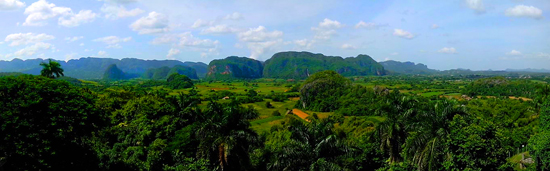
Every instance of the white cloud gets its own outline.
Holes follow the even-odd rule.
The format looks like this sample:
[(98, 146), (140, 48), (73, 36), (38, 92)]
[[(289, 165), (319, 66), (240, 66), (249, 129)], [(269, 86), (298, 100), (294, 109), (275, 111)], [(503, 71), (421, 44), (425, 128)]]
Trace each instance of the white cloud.
[(518, 5), (516, 7), (510, 8), (505, 11), (505, 15), (511, 17), (524, 17), (536, 19), (540, 19), (544, 18), (542, 14), (542, 10), (532, 6)]
[(132, 17), (136, 16), (145, 12), (145, 11), (139, 8), (136, 8), (131, 10), (127, 10), (124, 6), (120, 5), (112, 4), (104, 4), (101, 8), (100, 10), (104, 13), (105, 13), (105, 17), (109, 19), (117, 19), (121, 18)]
[(15, 46), (24, 45), (41, 42), (55, 39), (55, 37), (51, 35), (43, 34), (45, 33), (40, 34), (28, 33), (18, 33), (16, 34), (11, 34), (6, 37), (4, 41), (7, 42), (11, 42), (10, 46)]
[(521, 52), (516, 50), (512, 50), (511, 52), (506, 53), (506, 55), (517, 56), (522, 55), (522, 53)]
[(238, 13), (239, 12), (235, 12), (233, 13), (228, 15), (224, 17), (224, 19), (229, 20), (238, 20), (243, 19), (243, 18), (242, 14)]
[(473, 9), (476, 13), (481, 14), (485, 12), (485, 8), (482, 0), (465, 0), (465, 2), (468, 8)]
[(399, 55), (399, 53), (395, 52), (391, 53), (390, 54), (390, 55), (395, 56)]
[(103, 51), (99, 51), (97, 55), (100, 57), (104, 57), (108, 56), (107, 52)]
[(371, 22), (367, 23), (363, 21), (358, 22), (355, 26), (356, 29), (363, 29), (361, 28), (368, 29), (376, 29), (380, 27), (386, 26), (387, 25), (382, 25), (374, 23)]
[(95, 42), (101, 42), (107, 45), (107, 48), (119, 48), (123, 47), (119, 43), (131, 41), (132, 39), (132, 37), (122, 38), (120, 38), (116, 36), (108, 36), (106, 37), (99, 38), (92, 40)]
[(64, 17), (59, 18), (58, 24), (67, 27), (75, 27), (80, 25), (84, 23), (92, 22), (98, 15), (90, 10), (82, 10), (77, 14), (67, 16), (69, 17), (68, 19)]
[(24, 14), (28, 15), (24, 23), (22, 24), (25, 26), (41, 26), (46, 25), (46, 20), (59, 16), (69, 15), (73, 12), (70, 8), (66, 7), (58, 7), (54, 4), (53, 3), (49, 3), (45, 0), (40, 0), (38, 1), (33, 3), (28, 7), (25, 10)]
[(178, 47), (178, 48), (192, 51), (201, 52), (201, 56), (207, 56), (213, 54), (217, 55), (219, 50), (219, 46), (220, 42), (216, 40), (203, 39), (193, 36), (191, 32), (187, 32), (179, 34), (166, 34), (156, 38), (150, 43), (155, 44), (170, 44), (174, 47)]
[(21, 0), (0, 0), (0, 11), (6, 11), (15, 10), (26, 6), (26, 4), (25, 3), (20, 1)]
[(351, 50), (357, 49), (357, 47), (350, 44), (343, 44), (341, 47), (342, 49)]
[(86, 44), (82, 43), (78, 46), (84, 46)]
[(208, 26), (210, 26), (214, 24), (214, 21), (206, 21), (201, 19), (197, 19), (199, 20), (196, 20), (192, 26), (192, 28), (198, 28)]
[(37, 52), (41, 50), (46, 50), (52, 48), (52, 45), (48, 43), (38, 42), (33, 45), (26, 47), (25, 48), (15, 52), (13, 55), (18, 56), (31, 56), (35, 54)]
[(235, 33), (239, 31), (237, 28), (232, 27), (225, 25), (221, 24), (223, 25), (218, 25), (207, 28), (202, 30), (201, 33), (202, 34), (224, 34)]
[(180, 50), (172, 48), (168, 51), (168, 53), (167, 58), (172, 59), (174, 59), (173, 56), (180, 54)]
[(319, 27), (322, 28), (333, 29), (337, 29), (343, 27), (344, 25), (339, 22), (335, 20), (331, 20), (327, 18), (326, 18), (321, 22), (319, 23)]
[(431, 28), (434, 29), (436, 29), (440, 27), (440, 26), (436, 24), (432, 24)]
[(302, 39), (300, 40), (294, 40), (294, 42), (292, 42), (302, 48), (309, 49), (311, 49), (312, 48), (314, 43), (315, 43), (315, 40)]
[(65, 56), (65, 60), (66, 62), (72, 59), (76, 59), (76, 56), (79, 54), (75, 53), (69, 53), (71, 54), (66, 54)]
[(457, 52), (455, 48), (453, 47), (445, 47), (437, 51), (440, 53), (455, 54), (457, 54)]
[(316, 33), (314, 37), (316, 39), (327, 40), (331, 38), (333, 36), (337, 34), (336, 28), (337, 29), (342, 28), (344, 25), (337, 21), (325, 18), (322, 22), (319, 23), (318, 27), (313, 27), (310, 29), (316, 32)]
[(394, 31), (393, 35), (398, 36), (402, 38), (408, 39), (412, 39), (416, 36), (415, 35), (407, 31), (400, 29), (394, 29)]
[(75, 36), (73, 37), (66, 37), (65, 40), (71, 42), (72, 42), (85, 38), (82, 36)]
[(130, 27), (133, 31), (137, 31), (140, 34), (148, 34), (161, 33), (168, 32), (169, 30), (168, 21), (169, 23), (168, 18), (166, 15), (159, 13), (153, 11), (146, 16), (139, 19), (130, 25)]
[(259, 42), (266, 41), (270, 39), (275, 39), (280, 38), (283, 36), (283, 32), (275, 30), (276, 31), (268, 32), (267, 29), (263, 26), (259, 26), (256, 28), (251, 28), (247, 31), (239, 33), (237, 35), (240, 41), (247, 42)]
[(550, 54), (546, 53), (539, 52), (541, 53), (536, 54), (536, 57), (541, 58), (545, 58), (550, 59)]
[(275, 46), (276, 47), (282, 43), (282, 39), (278, 39), (278, 40), (269, 41), (259, 42), (249, 42), (247, 45), (248, 49), (252, 51), (251, 52), (250, 58), (257, 59), (258, 59), (259, 56), (267, 52), (275, 50)]

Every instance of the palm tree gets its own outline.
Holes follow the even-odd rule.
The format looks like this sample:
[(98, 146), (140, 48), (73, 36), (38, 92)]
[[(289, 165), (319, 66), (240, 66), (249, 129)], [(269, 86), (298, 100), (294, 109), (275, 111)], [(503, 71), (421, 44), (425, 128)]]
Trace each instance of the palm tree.
[(41, 71), (41, 75), (45, 77), (52, 78), (60, 77), (65, 75), (63, 73), (64, 71), (59, 63), (50, 59), (48, 63), (41, 62), (40, 64), (43, 68)]
[(404, 146), (405, 158), (417, 166), (418, 170), (436, 170), (442, 166), (437, 164), (443, 163), (445, 158), (449, 156), (449, 154), (443, 154), (446, 150), (447, 146), (445, 146), (446, 142), (450, 136), (450, 132), (449, 123), (456, 114), (465, 114), (464, 108), (458, 105), (455, 101), (444, 100), (440, 102), (436, 102), (432, 109), (422, 113), (415, 119), (415, 124), (411, 126), (411, 130), (416, 130), (408, 138)]
[(197, 136), (200, 141), (198, 152), (198, 156), (210, 159), (216, 162), (220, 170), (250, 170), (251, 166), (249, 153), (251, 152), (252, 147), (260, 145), (260, 140), (258, 134), (251, 129), (248, 120), (258, 117), (258, 113), (254, 109), (241, 107), (236, 104), (227, 104), (223, 105), (212, 101), (208, 106), (208, 110), (204, 114), (202, 124), (197, 132)]
[(402, 149), (402, 145), (404, 144), (408, 134), (408, 125), (409, 119), (417, 115), (418, 111), (416, 105), (419, 102), (415, 99), (407, 96), (403, 96), (396, 92), (391, 94), (387, 101), (385, 106), (381, 108), (382, 115), (386, 117), (386, 120), (379, 125), (378, 126), (377, 131), (375, 135), (379, 136), (381, 143), (381, 149), (388, 152), (389, 156), (389, 163), (392, 164), (401, 162), (403, 158), (401, 156)]

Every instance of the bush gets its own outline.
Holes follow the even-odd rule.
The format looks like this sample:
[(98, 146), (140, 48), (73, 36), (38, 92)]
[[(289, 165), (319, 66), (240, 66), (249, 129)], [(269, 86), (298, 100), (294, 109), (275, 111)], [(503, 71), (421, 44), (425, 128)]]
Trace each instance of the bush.
[(274, 110), (276, 111), (273, 111), (272, 116), (281, 116), (281, 114), (278, 110)]
[(274, 108), (274, 106), (272, 106), (272, 105), (268, 100), (265, 104), (266, 108)]

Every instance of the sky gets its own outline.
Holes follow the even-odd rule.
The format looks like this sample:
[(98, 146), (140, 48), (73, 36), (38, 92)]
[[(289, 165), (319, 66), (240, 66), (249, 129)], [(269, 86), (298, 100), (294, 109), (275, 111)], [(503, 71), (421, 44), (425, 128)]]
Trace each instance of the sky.
[(544, 0), (345, 0), (276, 0), (203, 0), (199, 1), (173, 0), (0, 0), (0, 60), (50, 58), (66, 61), (83, 57), (131, 58), (164, 60), (168, 58), (183, 61), (206, 62), (231, 56), (243, 56), (263, 61), (267, 60), (275, 53), (285, 51), (306, 51), (334, 56), (353, 57), (363, 53), (378, 61), (394, 60), (399, 61), (409, 61), (426, 64), (430, 68), (442, 70), (460, 68), (478, 70), (492, 70), (534, 68), (550, 69), (550, 0)]

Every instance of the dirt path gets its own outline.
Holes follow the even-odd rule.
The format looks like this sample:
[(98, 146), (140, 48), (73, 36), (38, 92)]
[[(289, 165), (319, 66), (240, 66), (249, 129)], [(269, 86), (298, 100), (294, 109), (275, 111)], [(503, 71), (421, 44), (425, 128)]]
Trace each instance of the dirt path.
[(299, 109), (293, 109), (292, 112), (293, 113), (297, 115), (299, 117), (307, 121), (309, 120), (306, 119), (309, 115)]

